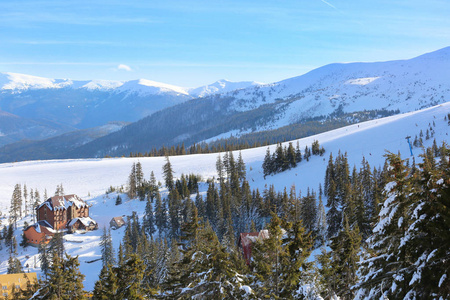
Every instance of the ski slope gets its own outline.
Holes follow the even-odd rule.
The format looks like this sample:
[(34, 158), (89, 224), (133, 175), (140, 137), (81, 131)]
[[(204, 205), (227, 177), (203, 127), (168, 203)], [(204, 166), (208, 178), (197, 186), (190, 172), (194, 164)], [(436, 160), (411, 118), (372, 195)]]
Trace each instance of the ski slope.
[[(110, 219), (115, 216), (130, 215), (132, 211), (137, 211), (141, 217), (146, 203), (138, 200), (130, 200), (123, 195), (123, 205), (115, 206), (116, 193), (106, 195), (105, 191), (111, 186), (116, 187), (125, 186), (133, 162), (141, 161), (146, 180), (153, 170), (158, 181), (163, 182), (162, 167), (165, 162), (164, 156), (154, 158), (122, 158), (34, 161), (0, 164), (0, 209), (4, 217), (7, 213), (15, 183), (26, 184), (28, 189), (38, 189), (42, 198), (45, 188), (49, 196), (53, 195), (57, 185), (62, 183), (66, 194), (76, 194), (92, 204), (90, 216), (99, 223), (100, 230), (83, 234), (66, 235), (66, 251), (71, 255), (79, 255), (81, 265), (80, 270), (86, 275), (85, 286), (86, 290), (92, 290), (101, 268), (101, 261), (86, 263), (101, 257), (99, 242), (103, 226), (109, 226)], [(450, 102), (422, 110), (357, 124), (298, 140), (302, 151), (306, 145), (310, 146), (315, 139), (326, 149), (324, 157), (312, 156), (309, 162), (303, 160), (296, 168), (264, 179), (261, 167), (267, 147), (243, 150), (242, 155), (247, 167), (247, 178), (252, 188), (259, 188), (261, 192), (266, 185), (273, 184), (278, 191), (295, 184), (297, 191), (305, 191), (309, 187), (316, 190), (323, 181), (328, 159), (331, 152), (335, 158), (338, 151), (347, 152), (350, 167), (359, 164), (364, 156), (371, 166), (383, 166), (385, 151), (400, 152), (403, 158), (410, 157), (409, 147), (405, 137), (419, 135), (421, 129), (424, 134), (431, 124), (434, 131), (434, 137), (439, 145), (444, 141), (448, 143), (450, 127), (444, 118), (450, 111)], [(204, 180), (216, 176), (215, 165), (218, 154), (200, 154), (196, 155), (169, 157), (176, 177), (189, 173), (200, 174)], [(28, 247), (25, 251), (19, 246), (19, 258), (24, 266), (28, 265), (30, 271), (39, 271), (36, 247)], [(0, 253), (0, 273), (6, 273), (8, 255), (5, 248)], [(124, 228), (112, 232), (115, 249), (120, 243)], [(414, 147), (413, 151), (417, 162), (422, 150)], [(23, 220), (15, 232), (19, 243)], [(424, 139), (424, 146), (432, 146), (433, 138), (428, 140)], [(274, 144), (271, 148), (271, 154), (276, 149)], [(8, 222), (3, 218), (2, 225)], [(239, 152), (234, 152), (236, 159)], [(206, 191), (206, 185), (201, 186)]]

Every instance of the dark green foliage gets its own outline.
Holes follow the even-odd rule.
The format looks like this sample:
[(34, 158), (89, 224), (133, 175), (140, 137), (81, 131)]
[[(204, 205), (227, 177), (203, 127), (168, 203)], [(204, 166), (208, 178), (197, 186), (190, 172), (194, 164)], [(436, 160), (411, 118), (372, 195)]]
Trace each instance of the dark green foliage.
[(199, 298), (204, 299), (232, 299), (241, 298), (245, 292), (241, 288), (243, 281), (243, 277), (236, 272), (236, 268), (225, 249), (219, 242), (217, 237), (211, 227), (200, 224), (197, 215), (196, 209), (194, 209), (194, 213), (190, 221), (184, 224), (182, 237), (183, 259), (175, 263), (175, 267), (173, 268), (168, 282), (169, 286), (166, 290), (166, 298), (187, 299)]
[(16, 184), (11, 198), (11, 204), (10, 208), (9, 217), (11, 221), (14, 225), (14, 228), (17, 228), (17, 220), (22, 217), (22, 197), (21, 186), (20, 184)]
[(166, 188), (170, 191), (172, 191), (174, 187), (174, 181), (173, 176), (174, 172), (172, 169), (172, 167), (168, 156), (166, 156), (166, 163), (163, 167), (163, 174)]
[(115, 259), (114, 249), (113, 247), (110, 229), (107, 230), (105, 226), (103, 229), (103, 234), (102, 234), (100, 243), (102, 258), (102, 263), (104, 267), (110, 266), (115, 264), (116, 260)]
[(142, 226), (146, 233), (151, 237), (153, 237), (153, 235), (156, 231), (156, 229), (155, 214), (154, 214), (152, 202), (150, 198), (148, 198), (147, 201), (145, 209), (145, 213)]
[(419, 164), (419, 168), (411, 175), (411, 171), (405, 167), (405, 162), (401, 160), (400, 156), (390, 153), (387, 156), (390, 166), (389, 174), (390, 180), (386, 190), (386, 200), (379, 215), (380, 219), (368, 241), (371, 250), (368, 257), (362, 265), (360, 271), (364, 276), (359, 285), (359, 291), (361, 295), (376, 297), (383, 295), (392, 298), (415, 298), (419, 299), (446, 298), (450, 292), (448, 280), (450, 239), (448, 233), (450, 226), (449, 200), (450, 196), (449, 188), (450, 182), (449, 147), (444, 144), (439, 152), (442, 153), (439, 164), (435, 159), (433, 149), (428, 147), (422, 155), (423, 162)]
[(301, 222), (288, 222), (279, 218), (273, 213), (271, 222), (268, 225), (268, 229), (264, 235), (254, 243), (252, 254), (253, 259), (252, 266), (254, 270), (254, 278), (252, 287), (258, 297), (262, 298), (267, 297), (274, 299), (296, 298), (301, 296), (295, 293), (303, 283), (311, 281), (309, 280), (311, 264), (306, 262), (312, 248), (312, 238), (306, 232)]
[[(359, 257), (358, 252), (360, 251), (361, 237), (358, 227), (356, 225), (353, 229), (351, 229), (347, 218), (344, 214), (344, 220), (343, 229), (339, 232), (337, 236), (332, 239), (331, 246), (332, 251), (331, 258), (333, 271), (332, 272), (334, 276), (332, 278), (335, 282), (331, 283), (334, 288), (334, 292), (343, 299), (354, 299), (354, 294), (352, 288), (358, 280), (356, 275), (358, 268)], [(327, 273), (328, 271), (323, 272)]]
[(31, 299), (35, 300), (54, 299), (68, 300), (77, 299), (85, 299), (85, 292), (83, 289), (83, 285), (84, 275), (81, 274), (78, 268), (79, 266), (78, 257), (72, 257), (66, 254), (65, 257), (59, 257), (57, 256), (53, 258), (52, 264), (49, 269), (47, 279), (41, 283), (38, 291)]
[(120, 195), (117, 195), (115, 203), (115, 205), (118, 205), (122, 204), (122, 199)]
[[(289, 142), (288, 146), (283, 147), (281, 143), (277, 145), (275, 152), (271, 156), (269, 147), (267, 149), (266, 154), (262, 165), (264, 177), (281, 172), (285, 171), (289, 169), (294, 168), (302, 161), (302, 154), (297, 141), (297, 147), (295, 150), (291, 142)], [(319, 150), (319, 142), (314, 140), (313, 147), (318, 150), (313, 152), (313, 155), (323, 155), (324, 151), (323, 148)], [(308, 161), (311, 154), (311, 150), (306, 146), (304, 155), (304, 159)]]

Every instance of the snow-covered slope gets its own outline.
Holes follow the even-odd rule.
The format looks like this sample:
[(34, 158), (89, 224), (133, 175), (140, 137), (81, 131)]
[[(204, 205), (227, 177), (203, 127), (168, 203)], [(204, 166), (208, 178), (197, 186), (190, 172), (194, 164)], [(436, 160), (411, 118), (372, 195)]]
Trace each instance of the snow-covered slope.
[(190, 95), (197, 97), (203, 97), (214, 94), (225, 93), (254, 86), (262, 85), (262, 83), (251, 81), (233, 82), (225, 79), (221, 79), (209, 85), (204, 86), (196, 88), (188, 89)]
[[(408, 135), (415, 137), (421, 130), (425, 131), (431, 127), (438, 144), (449, 141), (450, 126), (445, 118), (450, 111), (450, 102), (423, 110), (357, 124), (299, 140), (301, 147), (309, 146), (316, 139), (327, 150), (324, 157), (314, 156), (308, 162), (304, 161), (293, 169), (264, 179), (261, 167), (267, 147), (243, 150), (242, 155), (247, 167), (247, 177), (252, 188), (264, 189), (265, 185), (274, 184), (277, 190), (281, 190), (286, 186), (296, 185), (297, 190), (305, 191), (308, 187), (316, 189), (323, 181), (329, 153), (335, 154), (340, 150), (347, 153), (350, 165), (359, 164), (363, 156), (373, 166), (383, 165), (383, 155), (387, 150), (395, 153), (400, 152), (403, 158), (410, 157), (408, 144), (404, 137)], [(165, 162), (165, 157), (155, 157), (153, 158), (125, 158), (70, 160), (34, 161), (0, 164), (0, 208), (3, 214), (7, 214), (9, 203), (15, 184), (26, 184), (28, 188), (38, 189), (42, 196), (45, 190), (51, 195), (58, 184), (63, 184), (66, 193), (75, 193), (92, 204), (91, 217), (99, 223), (100, 228), (106, 227), (113, 216), (130, 215), (132, 211), (137, 211), (139, 215), (143, 214), (145, 203), (138, 200), (129, 200), (125, 198), (124, 205), (114, 206), (116, 194), (106, 195), (105, 191), (111, 186), (117, 187), (125, 184), (133, 162), (141, 161), (146, 178), (153, 170), (158, 181), (163, 181), (162, 167)], [(81, 263), (81, 271), (86, 275), (85, 286), (88, 290), (92, 289), (101, 267), (101, 262), (86, 263), (101, 256), (99, 245), (101, 230), (83, 234), (65, 235), (65, 248), (70, 255), (78, 255)], [(178, 156), (170, 158), (176, 176), (191, 173), (200, 174), (205, 179), (215, 176), (215, 164), (218, 154), (203, 154), (188, 156)], [(30, 271), (39, 271), (38, 267), (34, 269), (34, 260), (38, 251), (31, 247), (24, 251), (19, 247), (19, 258), (24, 266), (28, 263)], [(4, 248), (0, 253), (0, 273), (5, 273), (7, 266), (7, 252)], [(117, 248), (123, 234), (123, 228), (113, 232), (114, 244)], [(413, 150), (417, 161), (422, 149), (414, 148)], [(424, 141), (426, 146), (432, 145), (432, 139)], [(275, 151), (275, 146), (271, 146), (271, 151)], [(21, 234), (19, 228), (15, 235)]]
[(235, 99), (229, 109), (231, 111), (247, 111), (255, 109), (265, 104), (289, 100), (288, 104), (277, 117), (277, 122), (271, 126), (274, 128), (289, 124), (305, 117), (312, 117), (330, 114), (340, 108), (345, 112), (380, 109), (395, 110), (402, 112), (412, 111), (445, 102), (450, 100), (450, 46), (449, 47), (408, 60), (368, 63), (352, 63), (327, 65), (312, 71), (304, 75), (288, 79), (275, 83), (262, 86), (256, 86), (223, 95), (223, 97), (231, 97)]

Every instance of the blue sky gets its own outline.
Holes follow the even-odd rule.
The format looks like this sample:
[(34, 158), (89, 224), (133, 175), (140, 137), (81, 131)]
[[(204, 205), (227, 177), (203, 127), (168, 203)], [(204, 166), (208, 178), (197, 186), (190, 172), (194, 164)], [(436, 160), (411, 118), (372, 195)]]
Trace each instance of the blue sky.
[(228, 1), (224, 0), (194, 1), (149, 0), (141, 1), (91, 0), (87, 1), (3, 0), (0, 4), (0, 72), (14, 72), (54, 78), (126, 80), (142, 78), (183, 86), (200, 86), (224, 78), (234, 81), (251, 80), (263, 82), (273, 82), (303, 74), (312, 69), (334, 62), (379, 61), (410, 58), (445, 47), (450, 45), (450, 0), (383, 0), (379, 1), (353, 0), (291, 0)]

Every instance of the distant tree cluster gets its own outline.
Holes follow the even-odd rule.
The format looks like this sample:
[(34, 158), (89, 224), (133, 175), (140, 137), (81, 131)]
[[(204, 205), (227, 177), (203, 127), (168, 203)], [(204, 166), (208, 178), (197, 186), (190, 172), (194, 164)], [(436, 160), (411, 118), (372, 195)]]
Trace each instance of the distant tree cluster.
[(304, 154), (302, 154), (298, 140), (295, 150), (291, 142), (289, 142), (288, 146), (283, 146), (281, 143), (277, 145), (275, 152), (272, 155), (269, 148), (267, 148), (266, 154), (264, 159), (262, 168), (263, 168), (264, 177), (281, 172), (285, 171), (289, 169), (294, 168), (303, 160), (309, 161), (310, 155), (318, 155), (322, 156), (325, 152), (325, 149), (319, 145), (319, 142), (315, 140), (312, 144), (310, 149), (305, 145)]

